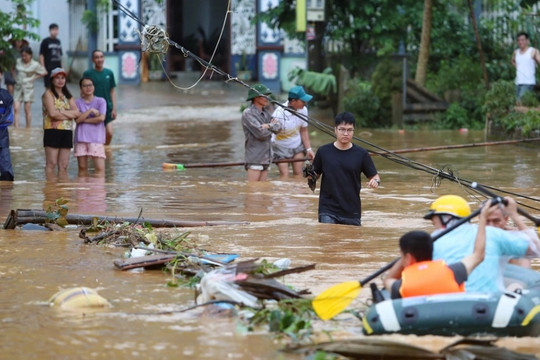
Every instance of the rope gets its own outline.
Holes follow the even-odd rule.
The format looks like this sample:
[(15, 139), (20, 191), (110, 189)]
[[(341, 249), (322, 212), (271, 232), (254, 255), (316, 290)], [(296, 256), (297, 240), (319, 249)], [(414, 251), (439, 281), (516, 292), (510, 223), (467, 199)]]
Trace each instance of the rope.
[[(231, 1), (229, 0), (226, 14), (224, 20), (219, 38), (209, 63), (170, 39), (165, 31), (154, 26), (147, 26), (128, 9), (127, 9), (116, 0), (112, 1), (118, 5), (119, 9), (143, 26), (143, 31), (140, 35), (143, 48), (144, 47), (143, 51), (155, 52), (160, 56), (164, 56), (170, 45), (180, 50), (185, 57), (191, 57), (205, 68), (205, 70), (199, 79), (192, 86), (185, 88), (174, 85), (167, 75), (172, 85), (176, 88), (184, 90), (189, 90), (198, 84), (205, 75), (207, 71), (211, 71), (224, 77), (226, 82), (233, 81), (253, 91), (260, 96), (264, 97), (276, 106), (280, 106), (286, 111), (292, 113), (317, 129), (333, 137), (334, 135), (333, 127), (320, 121), (303, 114), (289, 107), (287, 107), (266, 95), (260, 92), (236, 77), (232, 77), (231, 75), (211, 64), (224, 31), (229, 14)], [(477, 191), (471, 187), (473, 181), (454, 175), (454, 171), (449, 167), (445, 166), (440, 169), (417, 162), (353, 135), (353, 139), (370, 147), (369, 151), (383, 157), (388, 160), (433, 175), (432, 180), (432, 189), (440, 186), (442, 180), (445, 179), (455, 182), (462, 186)], [(539, 199), (486, 186), (488, 188), (518, 197), (538, 202), (540, 202)], [(540, 209), (529, 206), (518, 202), (519, 205), (540, 211)]]

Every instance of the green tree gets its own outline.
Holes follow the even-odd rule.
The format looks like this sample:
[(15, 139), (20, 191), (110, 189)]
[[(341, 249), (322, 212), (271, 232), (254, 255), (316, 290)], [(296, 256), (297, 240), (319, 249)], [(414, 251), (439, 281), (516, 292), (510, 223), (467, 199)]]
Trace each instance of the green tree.
[(415, 82), (424, 87), (426, 81), (427, 73), (427, 69), (429, 56), (431, 32), (433, 16), (433, 0), (424, 0), (424, 7), (422, 24), (422, 28), (420, 48), (418, 58), (416, 75)]
[(14, 66), (16, 57), (11, 41), (25, 39), (40, 40), (39, 35), (30, 31), (26, 30), (29, 27), (37, 27), (40, 21), (29, 16), (27, 9), (34, 0), (11, 0), (12, 6), (11, 12), (7, 9), (0, 9), (0, 65), (4, 70), (10, 69)]
[[(416, 0), (405, 0), (401, 1), (387, 0), (369, 0), (361, 1), (339, 0), (325, 0), (325, 22), (316, 28), (322, 29), (323, 34), (317, 34), (316, 41), (321, 42), (325, 40), (334, 41), (342, 46), (343, 64), (354, 74), (359, 68), (359, 59), (369, 52), (375, 52), (380, 55), (392, 54), (397, 50), (399, 42), (405, 37), (407, 26), (422, 17), (422, 4), (418, 5)], [(290, 37), (304, 39), (304, 33), (297, 33), (295, 26), (295, 0), (282, 0), (278, 6), (258, 15), (257, 19), (284, 30)]]

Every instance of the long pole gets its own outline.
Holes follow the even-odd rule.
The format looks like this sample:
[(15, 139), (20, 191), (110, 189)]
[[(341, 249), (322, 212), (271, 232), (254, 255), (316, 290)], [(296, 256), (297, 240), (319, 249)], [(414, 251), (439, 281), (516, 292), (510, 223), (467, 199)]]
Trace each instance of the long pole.
[[(531, 138), (533, 139), (512, 140), (489, 142), (463, 144), (416, 148), (404, 149), (400, 149), (384, 152), (381, 154), (397, 154), (417, 152), (433, 151), (474, 147), (489, 146), (514, 144), (522, 142), (529, 142), (540, 141), (540, 138)], [(221, 163), (197, 163), (187, 164), (163, 163), (162, 166), (164, 170), (172, 169), (177, 170), (183, 170), (189, 168), (203, 168), (222, 167), (243, 166), (245, 162), (225, 162)], [(308, 159), (305, 158), (300, 159), (285, 159), (272, 162), (274, 163), (279, 163), (302, 162)], [(371, 156), (380, 155), (377, 153), (369, 152)]]
[[(387, 153), (389, 154), (394, 153), (398, 154), (415, 152), (432, 151), (452, 149), (456, 149), (474, 147), (488, 146), (503, 145), (514, 144), (524, 142), (531, 142), (540, 141), (540, 138), (530, 138), (532, 139), (510, 140), (490, 142), (475, 143), (465, 144), (447, 145), (441, 146), (425, 147), (405, 149), (391, 150), (387, 152), (382, 152), (383, 154)], [(370, 153), (373, 156), (378, 154), (375, 153)]]

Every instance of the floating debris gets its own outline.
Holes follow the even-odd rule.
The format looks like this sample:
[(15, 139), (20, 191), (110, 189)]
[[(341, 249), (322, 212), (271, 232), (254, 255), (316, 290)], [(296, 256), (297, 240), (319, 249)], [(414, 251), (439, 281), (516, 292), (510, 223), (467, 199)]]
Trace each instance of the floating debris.
[(323, 352), (343, 356), (350, 359), (375, 360), (383, 359), (388, 360), (438, 359), (455, 360), (485, 359), (496, 360), (521, 360), (538, 359), (533, 355), (520, 353), (493, 345), (497, 338), (489, 337), (487, 338), (462, 338), (451, 344), (436, 352), (420, 347), (401, 342), (378, 338), (356, 338), (315, 344), (295, 346), (284, 349), (283, 351), (304, 354), (318, 352)]
[(53, 295), (48, 301), (51, 306), (54, 306), (64, 310), (75, 310), (93, 308), (101, 308), (110, 307), (111, 305), (107, 300), (98, 294), (96, 290), (85, 287), (75, 287), (59, 291)]
[(315, 264), (289, 269), (281, 270), (276, 266), (264, 260), (258, 263), (258, 259), (252, 259), (225, 266), (205, 274), (197, 287), (197, 303), (203, 303), (216, 300), (229, 300), (243, 304), (249, 307), (256, 308), (260, 307), (258, 300), (268, 300), (299, 299), (310, 292), (306, 290), (297, 292), (279, 282), (274, 278), (283, 276), (287, 274), (303, 272), (315, 268)]

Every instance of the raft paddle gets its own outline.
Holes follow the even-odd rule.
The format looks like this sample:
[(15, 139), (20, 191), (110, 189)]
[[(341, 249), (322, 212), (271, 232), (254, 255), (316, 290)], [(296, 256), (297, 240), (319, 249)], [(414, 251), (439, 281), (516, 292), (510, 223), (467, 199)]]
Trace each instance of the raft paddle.
[[(476, 182), (474, 182), (470, 184), (472, 188), (477, 190), (492, 198), (501, 197), (490, 190), (483, 186), (482, 186)], [(532, 221), (535, 225), (536, 226), (540, 228), (540, 219), (535, 217), (524, 210), (523, 209), (518, 207), (517, 210), (519, 214), (523, 216)], [(505, 203), (505, 200), (501, 202)]]
[[(323, 320), (327, 320), (332, 318), (343, 311), (358, 295), (363, 286), (392, 267), (400, 258), (397, 258), (366, 278), (360, 281), (349, 281), (338, 284), (324, 291), (312, 300), (312, 306), (319, 317)], [(480, 214), (481, 208), (471, 213), (469, 216), (459, 219), (454, 225), (436, 234), (432, 239), (434, 241), (447, 234)], [(492, 205), (499, 203), (503, 200), (499, 197), (492, 199)]]

